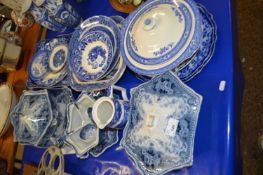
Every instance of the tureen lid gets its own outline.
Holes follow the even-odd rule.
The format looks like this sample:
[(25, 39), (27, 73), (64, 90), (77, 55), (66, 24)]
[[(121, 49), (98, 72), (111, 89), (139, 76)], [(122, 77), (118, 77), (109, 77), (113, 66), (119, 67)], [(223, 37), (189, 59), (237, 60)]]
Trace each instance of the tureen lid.
[(201, 17), (198, 9), (195, 3), (190, 0), (155, 0), (142, 4), (135, 12), (130, 14), (124, 23), (122, 31), (122, 39), (121, 52), (127, 65), (135, 72), (146, 75), (159, 74), (169, 70), (177, 66), (182, 62), (192, 56), (199, 48), (202, 35), (201, 24)]

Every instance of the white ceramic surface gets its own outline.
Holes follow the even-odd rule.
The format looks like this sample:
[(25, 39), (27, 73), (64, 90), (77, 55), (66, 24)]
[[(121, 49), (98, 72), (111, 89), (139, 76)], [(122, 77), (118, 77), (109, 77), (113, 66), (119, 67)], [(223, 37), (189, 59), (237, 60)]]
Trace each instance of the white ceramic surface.
[(11, 85), (7, 84), (4, 84), (0, 86), (0, 112), (1, 110), (0, 117), (0, 136), (4, 134), (8, 128), (10, 124), (10, 121), (9, 114), (12, 110), (16, 104), (16, 96)]
[(100, 129), (102, 129), (106, 127), (111, 121), (113, 118), (115, 111), (115, 109), (114, 104), (110, 97), (103, 97), (99, 99), (95, 102), (95, 103), (93, 107), (92, 114), (93, 119), (94, 121)]

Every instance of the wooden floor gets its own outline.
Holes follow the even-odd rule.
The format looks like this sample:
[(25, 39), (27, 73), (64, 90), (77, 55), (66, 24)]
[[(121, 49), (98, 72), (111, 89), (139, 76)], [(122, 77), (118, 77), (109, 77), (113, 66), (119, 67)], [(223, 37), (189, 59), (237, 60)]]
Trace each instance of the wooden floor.
[[(28, 77), (27, 69), (28, 67), (28, 63), (34, 53), (36, 43), (39, 39), (40, 35), (41, 37), (42, 30), (40, 26), (36, 24), (34, 24), (31, 28), (27, 29), (22, 29), (19, 31), (19, 35), (21, 36), (23, 40), (22, 51), (17, 69), (17, 71), (8, 74), (8, 82), (13, 85), (14, 90), (18, 101), (26, 85), (26, 81)], [(5, 135), (1, 138), (0, 139), (0, 159), (3, 159), (7, 161), (8, 165), (7, 170), (8, 174), (13, 174), (13, 168), (15, 156), (16, 154), (17, 144), (13, 142), (13, 129), (11, 125), (10, 127)]]

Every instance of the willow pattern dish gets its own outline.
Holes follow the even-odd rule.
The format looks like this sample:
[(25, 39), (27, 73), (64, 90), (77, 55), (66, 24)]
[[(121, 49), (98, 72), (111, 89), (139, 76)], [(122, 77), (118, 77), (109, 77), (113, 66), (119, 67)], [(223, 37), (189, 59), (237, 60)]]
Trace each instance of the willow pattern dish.
[(47, 90), (43, 90), (39, 91), (24, 91), (21, 97), (19, 102), (14, 109), (10, 115), (12, 124), (14, 128), (14, 140), (21, 143), (26, 144), (37, 144), (44, 134), (51, 123), (53, 119), (53, 115), (51, 106)]
[(127, 124), (124, 130), (124, 134), (121, 143), (128, 155), (132, 158), (137, 169), (143, 174), (164, 174), (170, 171), (181, 168), (191, 166), (193, 161), (194, 138), (200, 109), (202, 101), (202, 97), (180, 81), (180, 80), (176, 75), (171, 72), (167, 72), (163, 74), (155, 77), (151, 80), (131, 90), (131, 114)]
[(51, 105), (53, 115), (53, 119), (50, 125), (45, 133), (37, 145), (39, 147), (44, 147), (55, 146), (60, 147), (64, 145), (63, 138), (64, 137), (66, 133), (67, 121), (68, 121), (67, 116), (67, 105), (72, 102), (72, 93), (70, 89), (66, 88), (54, 88), (52, 89), (48, 89), (48, 93)]
[(184, 67), (180, 70), (173, 70), (173, 72), (176, 72), (180, 79), (184, 81), (185, 82), (190, 80), (201, 71), (208, 62), (209, 62), (213, 55), (217, 38), (217, 27), (212, 14), (208, 12), (208, 11), (205, 7), (198, 3), (198, 7), (200, 11), (200, 13), (202, 17), (202, 24), (201, 29), (202, 27), (203, 35), (201, 45), (199, 50), (195, 56), (190, 62), (189, 64)]
[(90, 32), (86, 34), (84, 34), (79, 37), (79, 41), (76, 42), (74, 46), (70, 51), (71, 53), (69, 58), (70, 66), (71, 70), (77, 75), (79, 79), (86, 81), (92, 80), (96, 80), (102, 77), (106, 72), (109, 68), (111, 63), (113, 60), (113, 47), (111, 42), (109, 38), (104, 32), (94, 31), (95, 32)]
[[(173, 68), (179, 65), (180, 63), (189, 58), (197, 51), (200, 45), (200, 41), (202, 36), (201, 25), (201, 19), (196, 3), (190, 0), (184, 1), (180, 0), (176, 1), (170, 0), (155, 0), (147, 2), (141, 6), (125, 20), (122, 31), (121, 50), (123, 56), (126, 64), (135, 72), (139, 74), (148, 75), (160, 74)], [(174, 28), (170, 26), (174, 24)], [(176, 29), (178, 32), (174, 33)]]
[(93, 81), (82, 81), (77, 78), (73, 72), (70, 72), (69, 75), (69, 81), (70, 87), (76, 91), (87, 91), (92, 92), (90, 91), (105, 89), (119, 81), (125, 71), (126, 67), (122, 58), (120, 58), (118, 63), (111, 73), (109, 73), (106, 77), (101, 80)]

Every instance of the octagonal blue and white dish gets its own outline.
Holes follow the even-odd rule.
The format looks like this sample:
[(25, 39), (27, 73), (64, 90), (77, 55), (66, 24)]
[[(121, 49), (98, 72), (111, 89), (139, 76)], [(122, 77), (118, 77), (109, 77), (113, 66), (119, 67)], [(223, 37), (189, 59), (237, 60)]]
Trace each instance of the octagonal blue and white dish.
[(26, 144), (37, 144), (44, 134), (51, 123), (53, 119), (53, 115), (51, 106), (47, 90), (43, 90), (39, 91), (24, 91), (21, 97), (19, 102), (14, 109), (10, 115), (12, 124), (14, 128), (14, 140), (21, 143)]
[(78, 41), (70, 51), (71, 53), (69, 58), (70, 66), (71, 69), (79, 79), (86, 81), (99, 79), (100, 78), (104, 75), (109, 68), (111, 63), (113, 60), (113, 47), (111, 42), (109, 38), (104, 32), (95, 31), (93, 32), (86, 33), (82, 35), (81, 35)]
[(29, 64), (28, 70), (29, 76), (32, 80), (38, 80), (46, 76), (46, 75), (49, 70), (48, 63), (49, 53), (45, 51), (42, 51), (38, 52), (34, 55)]
[(45, 147), (54, 146), (61, 147), (65, 144), (63, 139), (66, 133), (68, 117), (67, 119), (67, 105), (72, 102), (72, 93), (70, 89), (65, 87), (61, 88), (57, 88), (47, 89), (51, 105), (53, 115), (53, 119), (50, 125), (45, 133), (37, 145), (39, 147)]
[(120, 58), (117, 65), (115, 67), (106, 77), (100, 80), (94, 81), (83, 81), (81, 80), (72, 72), (69, 73), (69, 81), (70, 87), (76, 91), (86, 91), (91, 92), (95, 90), (99, 90), (108, 88), (109, 86), (113, 85), (119, 81), (126, 69), (126, 66), (122, 58), (120, 56)]
[(184, 0), (154, 0), (145, 3), (127, 17), (123, 25), (121, 43), (121, 52), (128, 67), (138, 74), (151, 75), (160, 74), (178, 66), (184, 61), (192, 56), (199, 48), (202, 35), (201, 26), (201, 17), (198, 9), (195, 3), (191, 0), (182, 1)]
[(179, 70), (173, 70), (173, 72), (176, 72), (179, 78), (185, 82), (190, 80), (201, 71), (208, 62), (209, 62), (213, 55), (217, 38), (217, 27), (212, 14), (210, 14), (206, 8), (200, 4), (198, 4), (198, 7), (200, 11), (200, 13), (202, 17), (202, 22), (201, 29), (202, 27), (203, 35), (201, 45), (199, 50), (192, 60), (186, 66)]
[(202, 101), (202, 96), (193, 91), (190, 87), (186, 86), (176, 75), (171, 72), (167, 72), (163, 74), (155, 77), (151, 80), (131, 90), (131, 114), (127, 124), (124, 130), (124, 134), (121, 143), (127, 153), (132, 159), (136, 168), (141, 174), (158, 175), (167, 173), (171, 171), (185, 167), (191, 166), (193, 162), (193, 156), (195, 132)]

